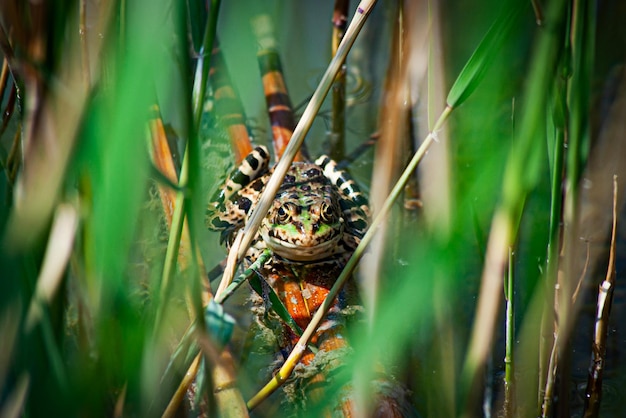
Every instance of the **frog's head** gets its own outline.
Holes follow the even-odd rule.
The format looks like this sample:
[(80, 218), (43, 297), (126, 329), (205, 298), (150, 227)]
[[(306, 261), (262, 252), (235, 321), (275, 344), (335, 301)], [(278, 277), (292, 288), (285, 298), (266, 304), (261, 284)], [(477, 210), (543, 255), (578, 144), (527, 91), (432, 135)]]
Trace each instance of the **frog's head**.
[(336, 253), (339, 242), (343, 234), (344, 228), (339, 201), (336, 192), (319, 167), (312, 164), (293, 164), (289, 171), (271, 207), (260, 228), (260, 233), (268, 248), (280, 256), (290, 260), (299, 261), (314, 261), (326, 258)]

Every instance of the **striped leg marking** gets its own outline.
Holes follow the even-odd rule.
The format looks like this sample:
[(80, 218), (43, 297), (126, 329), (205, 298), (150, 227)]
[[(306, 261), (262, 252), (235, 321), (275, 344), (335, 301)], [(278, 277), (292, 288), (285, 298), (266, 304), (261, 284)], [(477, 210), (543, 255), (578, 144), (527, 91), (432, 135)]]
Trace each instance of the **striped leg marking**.
[[(250, 199), (238, 199), (242, 201), (230, 202), (235, 200), (239, 191), (256, 179), (266, 171), (268, 167), (270, 157), (267, 148), (263, 146), (258, 146), (251, 153), (246, 156), (242, 162), (228, 177), (223, 185), (217, 190), (207, 208), (206, 213), (206, 223), (208, 228), (214, 230), (228, 230), (232, 229), (243, 222), (247, 213), (250, 209), (250, 205), (245, 203)], [(229, 207), (227, 211), (227, 203)]]
[(346, 171), (338, 169), (336, 163), (327, 156), (323, 155), (317, 159), (315, 163), (323, 169), (324, 174), (340, 192), (340, 204), (345, 222), (348, 229), (356, 237), (361, 238), (365, 232), (368, 226), (369, 209), (367, 200), (356, 183)]

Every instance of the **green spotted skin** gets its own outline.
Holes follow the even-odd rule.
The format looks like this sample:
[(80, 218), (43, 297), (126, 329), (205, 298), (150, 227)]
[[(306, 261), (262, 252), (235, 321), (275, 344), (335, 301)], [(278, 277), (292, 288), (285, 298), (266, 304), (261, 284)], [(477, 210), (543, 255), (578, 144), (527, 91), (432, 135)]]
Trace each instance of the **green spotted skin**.
[[(353, 180), (343, 171), (336, 168), (335, 162), (323, 155), (314, 163), (294, 162), (288, 171), (260, 227), (248, 256), (251, 261), (255, 260), (260, 250), (268, 248), (284, 260), (301, 263), (312, 263), (330, 261), (345, 261), (355, 249), (367, 228), (368, 209), (366, 200)], [(256, 206), (274, 169), (268, 169), (269, 155), (266, 147), (256, 147), (244, 160), (240, 166), (235, 169), (216, 193), (207, 210), (207, 225), (210, 229), (222, 232), (222, 240), (231, 243), (235, 232), (244, 226)]]

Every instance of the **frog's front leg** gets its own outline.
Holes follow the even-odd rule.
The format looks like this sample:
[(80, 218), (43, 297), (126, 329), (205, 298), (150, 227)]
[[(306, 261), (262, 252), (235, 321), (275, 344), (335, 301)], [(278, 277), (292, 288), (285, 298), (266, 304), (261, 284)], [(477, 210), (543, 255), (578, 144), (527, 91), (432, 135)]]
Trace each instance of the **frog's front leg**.
[(334, 160), (331, 159), (327, 156), (323, 155), (317, 159), (315, 163), (323, 169), (324, 175), (335, 187), (339, 192), (339, 203), (342, 210), (342, 216), (346, 226), (346, 230), (352, 235), (359, 239), (364, 235), (368, 226), (369, 209), (367, 200), (356, 183), (346, 171), (338, 169)]
[(259, 177), (265, 173), (269, 164), (270, 157), (267, 148), (263, 146), (258, 146), (249, 154), (244, 159), (241, 163), (226, 179), (223, 185), (216, 191), (207, 207), (206, 214), (206, 224), (209, 229), (220, 231), (229, 232), (234, 230), (243, 225), (245, 218), (251, 207), (251, 201), (247, 195), (250, 193), (243, 193), (242, 189), (252, 186)]

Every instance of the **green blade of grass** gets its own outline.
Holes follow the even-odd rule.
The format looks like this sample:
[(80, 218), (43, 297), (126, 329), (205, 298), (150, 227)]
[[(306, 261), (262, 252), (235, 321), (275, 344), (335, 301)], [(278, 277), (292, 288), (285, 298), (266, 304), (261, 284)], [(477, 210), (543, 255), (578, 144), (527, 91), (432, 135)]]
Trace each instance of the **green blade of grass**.
[(490, 28), (464, 67), (452, 86), (446, 99), (447, 105), (454, 108), (460, 106), (473, 92), (480, 83), (491, 62), (511, 30), (514, 26), (515, 21), (520, 15), (526, 4), (518, 1), (509, 7), (504, 6), (501, 15)]
[(270, 285), (266, 283), (260, 275), (254, 274), (249, 280), (251, 286), (258, 295), (263, 298), (266, 293), (272, 305), (272, 308), (276, 313), (289, 327), (296, 335), (301, 336), (303, 332), (302, 330), (289, 313), (289, 312), (276, 293)]
[(260, 268), (270, 259), (271, 255), (271, 250), (266, 249), (246, 270), (235, 279), (232, 282), (219, 296), (215, 298), (215, 302), (221, 304), (231, 296), (236, 290), (242, 284), (252, 276), (256, 270)]

